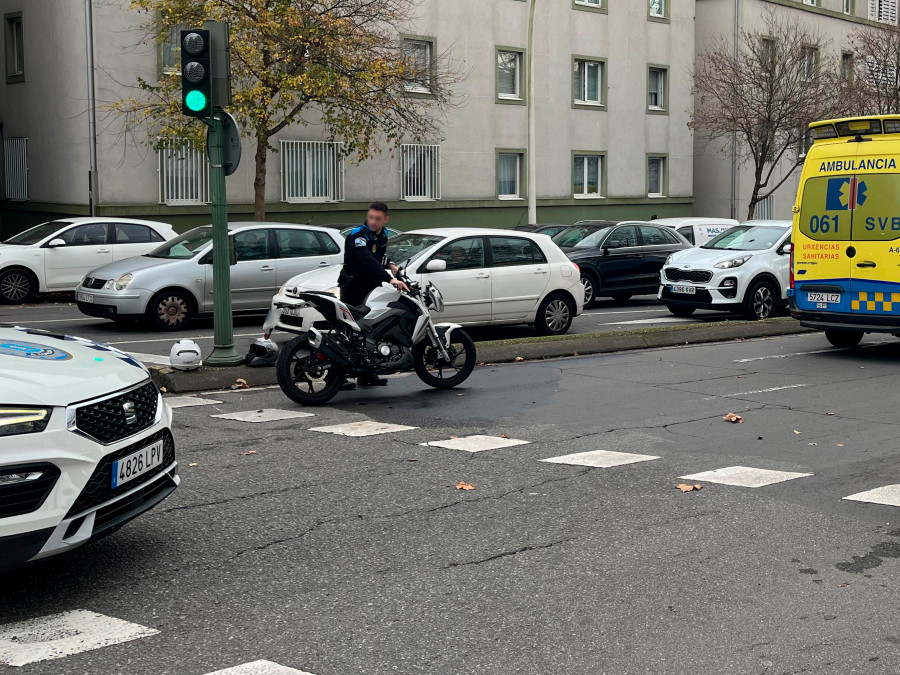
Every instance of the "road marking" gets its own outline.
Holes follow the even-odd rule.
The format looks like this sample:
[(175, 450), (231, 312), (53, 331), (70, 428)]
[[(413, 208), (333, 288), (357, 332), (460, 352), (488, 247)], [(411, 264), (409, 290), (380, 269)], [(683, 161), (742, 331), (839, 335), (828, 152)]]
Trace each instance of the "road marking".
[(665, 323), (679, 323), (677, 324), (696, 323), (697, 319), (674, 317), (662, 317), (660, 318), (654, 318), (642, 319), (618, 322), (612, 322), (618, 325), (635, 325), (642, 324)]
[(321, 432), (352, 437), (359, 437), (413, 430), (419, 427), (391, 424), (382, 423), (371, 421), (360, 422), (313, 428), (309, 431)]
[(527, 444), (531, 443), (529, 441), (485, 435), (474, 435), (464, 437), (439, 441), (428, 442), (420, 445), (426, 446), (460, 450), (472, 453)]
[[(113, 345), (150, 343), (169, 342), (174, 343), (181, 339), (200, 340), (210, 340), (215, 339), (213, 335), (206, 336), (200, 335), (192, 336), (161, 338), (153, 339), (129, 340), (112, 342), (104, 342), (104, 344)], [(261, 331), (245, 334), (236, 334), (232, 337), (259, 337), (262, 335)]]
[(176, 409), (186, 407), (200, 406), (221, 404), (222, 402), (217, 400), (197, 397), (198, 396), (171, 396), (164, 399), (172, 409)]
[(60, 323), (80, 322), (97, 321), (102, 321), (102, 319), (92, 318), (59, 318), (61, 319), (45, 320), (28, 320), (23, 323), (30, 325), (31, 324)]
[(834, 348), (827, 349), (776, 355), (770, 355), (758, 357), (754, 357), (734, 360), (733, 363), (745, 363), (764, 360), (780, 359), (797, 356), (808, 355), (812, 355), (831, 352), (840, 351)]
[(646, 313), (669, 313), (669, 310), (665, 309), (637, 309), (633, 310), (622, 310), (599, 312), (584, 312), (579, 316), (595, 316), (614, 315), (623, 314)]
[(0, 626), (0, 664), (23, 666), (30, 663), (64, 657), (155, 635), (160, 631), (112, 617), (84, 610), (75, 610)]
[(134, 352), (128, 352), (131, 356), (145, 364), (167, 366), (171, 366), (170, 356)]
[(896, 484), (881, 487), (842, 498), (848, 500), (876, 504), (892, 506), (900, 506), (900, 485)]
[(243, 411), (223, 414), (211, 415), (212, 418), (216, 418), (253, 423), (259, 423), (292, 419), (314, 417), (315, 414), (306, 412), (275, 409), (258, 409), (260, 410)]
[(271, 661), (259, 660), (240, 665), (215, 671), (206, 675), (312, 675), (311, 673), (280, 665)]
[(737, 397), (760, 394), (805, 387), (812, 386), (808, 384), (795, 384), (793, 385), (789, 385), (756, 390), (718, 396), (705, 397), (704, 400), (713, 400), (719, 398)]
[(683, 479), (709, 482), (742, 487), (756, 488), (799, 478), (812, 476), (812, 473), (802, 473), (770, 470), (739, 466), (734, 466), (715, 470), (698, 473), (680, 477)]
[(591, 451), (572, 454), (540, 460), (542, 462), (604, 468), (608, 468), (658, 459), (661, 457), (638, 454), (600, 450)]

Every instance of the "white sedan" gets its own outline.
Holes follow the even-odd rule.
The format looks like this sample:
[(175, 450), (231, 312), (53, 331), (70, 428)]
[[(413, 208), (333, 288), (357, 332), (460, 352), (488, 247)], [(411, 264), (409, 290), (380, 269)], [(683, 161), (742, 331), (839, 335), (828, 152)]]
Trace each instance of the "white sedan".
[[(439, 320), (470, 326), (533, 324), (539, 333), (553, 335), (567, 332), (574, 317), (582, 312), (584, 296), (578, 268), (546, 235), (490, 229), (448, 228), (421, 230), (395, 235), (389, 239), (388, 255), (413, 281), (433, 283), (443, 294), (446, 306)], [(321, 315), (297, 299), (297, 292), (305, 290), (329, 291), (337, 295), (337, 280), (341, 267), (337, 265), (297, 276), (287, 281), (273, 299), (272, 307), (264, 329), (267, 334), (278, 328), (295, 331), (322, 321)], [(434, 272), (425, 269), (431, 260), (446, 261), (446, 270)]]
[(88, 340), (29, 329), (0, 327), (0, 474), (0, 570), (61, 553), (112, 532), (172, 494), (179, 482), (171, 424), (171, 412), (144, 366), (124, 352)]
[(0, 243), (0, 304), (18, 304), (30, 301), (38, 292), (73, 291), (89, 270), (107, 264), (149, 252), (177, 235), (168, 223), (118, 218), (83, 218), (63, 219), (37, 225)]

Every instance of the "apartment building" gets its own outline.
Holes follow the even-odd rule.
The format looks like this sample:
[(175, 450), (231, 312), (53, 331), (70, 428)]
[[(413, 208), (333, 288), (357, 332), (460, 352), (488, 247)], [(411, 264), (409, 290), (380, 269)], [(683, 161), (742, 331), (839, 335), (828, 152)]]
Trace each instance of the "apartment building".
[[(432, 59), (449, 49), (455, 64), (469, 74), (457, 88), (464, 102), (439, 129), (440, 142), (429, 146), (410, 143), (358, 165), (343, 156), (318, 125), (289, 127), (272, 140), (280, 152), (268, 154), (266, 203), (268, 219), (322, 223), (359, 222), (366, 204), (375, 198), (390, 203), (393, 223), (405, 228), (445, 225), (486, 225), (508, 227), (527, 222), (527, 168), (534, 162), (539, 222), (571, 222), (585, 218), (643, 218), (690, 214), (693, 200), (693, 137), (687, 126), (693, 61), (695, 0), (536, 0), (534, 42), (534, 92), (527, 91), (526, 70), (530, 3), (522, 0), (424, 0), (404, 37), (407, 49), (421, 59)], [(4, 153), (0, 226), (7, 235), (29, 223), (89, 211), (91, 137), (89, 130), (85, 0), (0, 0), (6, 74), (0, 81), (0, 134)], [(127, 0), (93, 0), (93, 50), (97, 111), (95, 209), (99, 215), (145, 216), (170, 221), (180, 228), (209, 220), (208, 166), (203, 152), (176, 146), (159, 152), (122, 135), (122, 122), (102, 106), (127, 95), (139, 76), (151, 82), (178, 72), (176, 51), (144, 41), (138, 14), (127, 10)], [(252, 144), (247, 138), (241, 167), (227, 182), (231, 218), (252, 218)], [(526, 98), (532, 96), (537, 129), (535, 146), (529, 149)]]
[[(699, 55), (716, 39), (725, 35), (730, 41), (736, 30), (752, 33), (763, 28), (767, 12), (772, 11), (787, 16), (789, 20), (803, 22), (826, 39), (831, 54), (816, 55), (821, 59), (830, 57), (840, 62), (842, 68), (853, 70), (852, 56), (847, 52), (850, 34), (857, 28), (866, 25), (875, 26), (896, 25), (898, 20), (898, 0), (696, 0), (696, 48)], [(753, 166), (735, 160), (728, 141), (707, 143), (699, 131), (695, 137), (694, 177), (695, 191), (694, 212), (708, 216), (746, 218), (753, 185)], [(800, 168), (793, 169), (793, 158), (785, 158), (774, 174), (774, 183), (784, 178), (786, 171), (791, 173), (783, 185), (767, 199), (757, 204), (755, 218), (791, 219), (800, 176)]]

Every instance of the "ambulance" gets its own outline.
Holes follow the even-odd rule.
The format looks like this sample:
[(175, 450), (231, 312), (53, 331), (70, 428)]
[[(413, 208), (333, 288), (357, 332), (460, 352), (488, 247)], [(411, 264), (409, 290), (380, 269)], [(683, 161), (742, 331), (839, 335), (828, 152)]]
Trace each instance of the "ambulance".
[(859, 343), (865, 333), (880, 332), (900, 336), (900, 167), (900, 115), (880, 115), (867, 117), (828, 120), (809, 124), (813, 143), (805, 159), (793, 216), (790, 289), (788, 293), (792, 316), (806, 326), (824, 331), (827, 340), (836, 347), (853, 347)]

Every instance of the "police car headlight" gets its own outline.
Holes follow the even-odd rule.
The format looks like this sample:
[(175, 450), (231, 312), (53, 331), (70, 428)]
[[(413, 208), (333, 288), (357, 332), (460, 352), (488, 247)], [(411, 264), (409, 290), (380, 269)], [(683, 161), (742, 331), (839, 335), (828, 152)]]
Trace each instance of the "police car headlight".
[(740, 257), (729, 260), (723, 261), (715, 264), (715, 268), (720, 269), (731, 269), (742, 266), (744, 264), (753, 256), (749, 255)]
[(116, 290), (124, 290), (130, 285), (133, 280), (133, 274), (127, 273), (118, 278), (115, 283)]
[(32, 408), (9, 406), (0, 406), (0, 437), (41, 432), (46, 428), (50, 418), (51, 410), (47, 408)]

